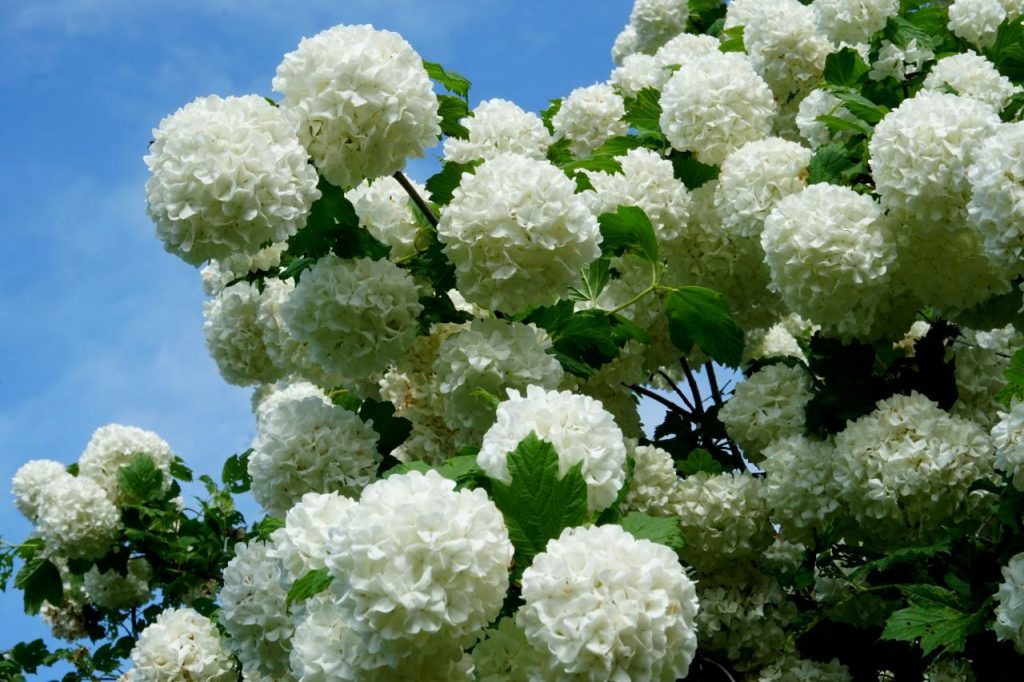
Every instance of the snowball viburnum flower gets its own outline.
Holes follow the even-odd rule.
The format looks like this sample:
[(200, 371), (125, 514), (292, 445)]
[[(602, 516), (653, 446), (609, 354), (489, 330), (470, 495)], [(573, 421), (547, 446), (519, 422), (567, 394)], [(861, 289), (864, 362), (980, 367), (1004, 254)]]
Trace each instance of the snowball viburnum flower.
[(90, 478), (65, 474), (54, 479), (44, 486), (39, 494), (36, 521), (36, 527), (48, 550), (55, 555), (71, 559), (78, 558), (93, 559), (101, 557), (111, 548), (121, 527), (121, 514), (100, 484)]
[(297, 49), (285, 55), (273, 81), (273, 88), (284, 95), (281, 107), (298, 122), (298, 135), (319, 170), (330, 183), (343, 187), (353, 186), (364, 180), (391, 174), (403, 168), (407, 157), (422, 157), (426, 149), (434, 145), (441, 133), (437, 99), (421, 58), (399, 34), (365, 25), (339, 25), (301, 41)]
[(1018, 653), (1024, 653), (1024, 553), (1019, 553), (1010, 558), (1006, 566), (1001, 569), (1003, 581), (999, 586), (995, 598), (997, 602), (993, 629), (1000, 641), (1007, 640), (1011, 642)]
[(153, 132), (154, 140), (145, 161), (152, 174), (146, 184), (147, 210), (157, 226), (157, 235), (167, 250), (193, 265), (239, 252), (256, 254), (266, 241), (282, 242), (304, 226), (312, 204), (319, 196), (317, 171), (308, 163), (307, 153), (299, 143), (294, 124), (278, 109), (257, 95), (223, 98), (213, 96), (200, 98), (165, 118)]
[(526, 112), (513, 102), (501, 99), (489, 99), (481, 102), (473, 111), (471, 117), (464, 118), (462, 123), (469, 132), (468, 139), (446, 138), (444, 142), (444, 158), (457, 163), (464, 163), (491, 158), (501, 153), (516, 153), (536, 159), (544, 159), (548, 148), (552, 142), (552, 137), (536, 113)]
[(495, 423), (484, 435), (477, 462), (487, 475), (502, 482), (511, 483), (511, 476), (508, 470), (507, 455), (532, 432), (539, 438), (551, 443), (559, 457), (559, 476), (563, 476), (575, 464), (582, 461), (582, 475), (587, 485), (588, 507), (589, 512), (601, 511), (611, 505), (625, 480), (626, 450), (622, 433), (612, 417), (599, 402), (589, 397), (568, 392), (548, 391), (539, 386), (527, 386), (525, 393), (509, 390), (507, 399), (498, 405)]
[(522, 575), (522, 595), (525, 602), (515, 617), (531, 645), (545, 656), (552, 679), (615, 679), (674, 680), (687, 675), (697, 647), (696, 618), (698, 605), (695, 587), (671, 549), (646, 540), (638, 540), (617, 525), (566, 528), (557, 539), (551, 541)]
[(31, 460), (20, 467), (16, 472), (12, 481), (12, 492), (17, 509), (29, 520), (34, 523), (39, 513), (39, 507), (42, 494), (46, 485), (55, 480), (64, 476), (71, 476), (67, 471), (65, 465), (53, 460)]
[(222, 377), (226, 382), (241, 386), (272, 382), (282, 378), (282, 371), (270, 358), (263, 336), (263, 325), (258, 321), (262, 296), (256, 283), (240, 281), (224, 289), (213, 299), (204, 304), (204, 324), (203, 328), (207, 350), (215, 362)]
[(132, 682), (178, 682), (182, 680), (202, 680), (206, 682), (235, 682), (238, 673), (230, 653), (224, 645), (215, 625), (207, 618), (190, 608), (166, 609), (157, 616), (156, 620), (142, 631), (130, 655), (133, 668), (129, 675)]
[(556, 139), (567, 138), (570, 142), (570, 148), (573, 154), (578, 157), (586, 156), (609, 138), (625, 134), (630, 127), (623, 119), (625, 112), (624, 99), (609, 85), (603, 83), (573, 90), (564, 100), (551, 121)]
[(1024, 254), (1024, 137), (1024, 122), (1003, 125), (976, 150), (974, 161), (966, 171), (971, 190), (971, 197), (967, 204), (968, 223), (983, 237), (985, 254), (993, 261), (1012, 268), (1016, 274), (1024, 270), (1021, 261)]
[(120, 497), (117, 475), (120, 468), (129, 464), (138, 454), (145, 454), (150, 457), (154, 465), (163, 475), (163, 488), (168, 488), (171, 483), (170, 468), (175, 456), (168, 444), (157, 434), (137, 427), (112, 424), (96, 429), (79, 459), (80, 475), (94, 480), (101, 485), (111, 499), (116, 502)]

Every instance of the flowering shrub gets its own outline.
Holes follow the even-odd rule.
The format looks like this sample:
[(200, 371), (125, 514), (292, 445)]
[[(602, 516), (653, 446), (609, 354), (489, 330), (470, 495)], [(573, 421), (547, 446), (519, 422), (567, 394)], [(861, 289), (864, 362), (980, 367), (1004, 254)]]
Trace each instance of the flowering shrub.
[[(36, 527), (30, 538), (0, 550), (0, 588), (12, 582), (67, 648), (27, 641), (0, 653), (0, 679), (20, 679), (62, 659), (74, 667), (66, 680), (1017, 680), (1024, 635), (1024, 323), (1020, 311), (1024, 230), (1024, 5), (1018, 0), (814, 0), (635, 0), (606, 82), (577, 88), (539, 113), (496, 98), (470, 105), (470, 81), (420, 57), (400, 35), (363, 25), (328, 28), (285, 56), (273, 82), (283, 99), (202, 97), (163, 120), (153, 135), (146, 196), (158, 237), (172, 254), (203, 269), (207, 346), (226, 382), (255, 387), (253, 448), (228, 458), (220, 482), (200, 476), (204, 494), (187, 509), (181, 496), (193, 473), (159, 435), (117, 423), (99, 428), (72, 467), (41, 459), (23, 464), (11, 482), (15, 505)], [(432, 146), (444, 154), (441, 169), (420, 185), (401, 170)], [(668, 410), (662, 425), (643, 432), (637, 398), (658, 401)], [(250, 492), (266, 516), (249, 522), (235, 509), (233, 496)]]

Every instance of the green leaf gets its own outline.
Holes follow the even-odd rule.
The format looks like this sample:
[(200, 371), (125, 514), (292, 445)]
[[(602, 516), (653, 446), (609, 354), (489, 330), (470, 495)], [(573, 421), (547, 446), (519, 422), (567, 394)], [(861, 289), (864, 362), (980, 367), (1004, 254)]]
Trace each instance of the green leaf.
[(170, 465), (170, 475), (177, 480), (185, 482), (191, 482), (193, 479), (193, 472), (180, 457), (175, 456)]
[(705, 472), (715, 475), (720, 474), (724, 472), (724, 467), (713, 457), (709, 451), (703, 448), (695, 448), (689, 453), (685, 459), (676, 462), (676, 469), (685, 476), (690, 476), (701, 472)]
[(470, 485), (486, 477), (484, 471), (478, 466), (476, 453), (475, 454), (457, 455), (448, 459), (437, 468), (438, 473), (462, 486), (475, 487)]
[(1007, 381), (1007, 385), (999, 391), (995, 398), (1005, 407), (1009, 408), (1014, 400), (1020, 400), (1024, 399), (1024, 348), (1016, 351), (1011, 358), (1010, 365), (1004, 372), (1004, 376)]
[(836, 132), (849, 131), (869, 137), (873, 134), (873, 129), (866, 123), (859, 119), (849, 120), (832, 115), (824, 114), (826, 115), (819, 115), (816, 120), (825, 124), (829, 131), (834, 133)]
[[(367, 257), (377, 259), (385, 258), (391, 249), (374, 238), (365, 228), (361, 227), (353, 206), (344, 195), (342, 189), (321, 178), (318, 184), (321, 196), (311, 207), (305, 226), (289, 239), (287, 252), (293, 256), (317, 259), (332, 252), (343, 258)], [(295, 277), (301, 272), (301, 268), (288, 274)]]
[(689, 13), (686, 32), (697, 34), (705, 33), (717, 37), (718, 34), (714, 32), (714, 25), (723, 23), (727, 5), (724, 0), (688, 0)]
[(267, 541), (276, 530), (286, 527), (285, 520), (279, 517), (271, 516), (267, 516), (253, 525), (250, 535), (254, 541)]
[(423, 461), (416, 460), (413, 461), (401, 463), (387, 470), (382, 477), (387, 478), (393, 475), (399, 475), (415, 471), (425, 473), (435, 469)]
[(163, 490), (163, 472), (157, 468), (151, 456), (145, 453), (138, 453), (129, 463), (118, 470), (117, 477), (119, 489), (129, 500), (139, 503), (145, 503), (159, 496)]
[(959, 597), (955, 592), (933, 585), (901, 585), (900, 590), (910, 603), (909, 607), (896, 611), (889, 617), (880, 639), (914, 642), (918, 640), (924, 654), (928, 655), (938, 649), (948, 653), (963, 652), (968, 635), (980, 630), (985, 617), (979, 618), (984, 609), (976, 613), (967, 613), (961, 610)]
[(550, 443), (543, 441), (532, 432), (508, 455), (507, 464), (511, 482), (507, 484), (492, 479), (492, 498), (504, 516), (515, 551), (517, 570), (525, 569), (532, 561), (533, 557), (544, 550), (549, 540), (557, 537), (564, 528), (578, 526), (584, 523), (587, 517), (587, 488), (581, 472), (582, 461), (570, 468), (560, 478), (558, 454)]
[(827, 56), (824, 69), (823, 78), (828, 83), (840, 86), (854, 86), (862, 80), (870, 70), (869, 65), (863, 59), (858, 51), (849, 46)]
[(439, 95), (437, 99), (439, 104), (439, 113), (441, 117), (441, 128), (442, 134), (452, 138), (469, 139), (469, 130), (459, 122), (470, 114), (467, 102), (463, 99), (447, 95)]
[(673, 291), (666, 299), (665, 307), (671, 341), (682, 354), (688, 354), (695, 345), (710, 358), (728, 367), (739, 367), (744, 346), (744, 332), (731, 315), (727, 301), (723, 295), (710, 289), (696, 286), (686, 286)]
[(648, 134), (662, 137), (663, 133), (660, 127), (660, 118), (662, 114), (659, 91), (653, 88), (644, 88), (633, 96), (624, 98), (625, 112), (624, 120), (640, 134)]
[(673, 165), (674, 177), (684, 183), (688, 189), (694, 190), (717, 178), (720, 171), (719, 167), (698, 162), (691, 152), (680, 152), (673, 150), (668, 157)]
[(290, 608), (293, 603), (304, 601), (328, 589), (334, 578), (329, 573), (327, 568), (319, 568), (309, 572), (301, 578), (297, 579), (288, 591), (286, 599), (286, 608)]
[(621, 520), (620, 525), (637, 539), (644, 539), (667, 546), (677, 552), (683, 548), (685, 540), (680, 527), (678, 518), (654, 517), (638, 512), (631, 512)]
[(856, 568), (850, 575), (850, 579), (854, 580), (875, 571), (883, 571), (897, 565), (917, 562), (940, 555), (948, 554), (952, 548), (952, 537), (933, 544), (924, 546), (902, 548), (891, 551), (883, 558), (868, 562)]
[(249, 458), (252, 453), (252, 448), (239, 454), (233, 454), (227, 458), (222, 468), (221, 479), (223, 484), (228, 491), (234, 494), (240, 494), (249, 491), (252, 480), (248, 470)]
[(450, 92), (454, 93), (463, 99), (468, 101), (468, 97), (471, 83), (467, 78), (453, 71), (449, 71), (439, 64), (424, 60), (423, 63), (429, 77), (433, 80), (439, 83)]
[(558, 98), (549, 100), (549, 106), (540, 112), (540, 117), (544, 125), (547, 129), (549, 133), (554, 134), (554, 130), (552, 121), (553, 117), (557, 114), (561, 107), (563, 101), (562, 98)]
[(602, 256), (594, 261), (587, 267), (581, 269), (582, 290), (573, 289), (572, 292), (578, 300), (586, 300), (595, 302), (610, 280), (610, 260)]
[(899, 47), (905, 47), (912, 41), (916, 41), (918, 49), (932, 50), (935, 46), (933, 36), (929, 31), (901, 16), (891, 16), (882, 32), (883, 37)]
[(619, 206), (615, 212), (603, 213), (598, 218), (602, 239), (602, 254), (618, 256), (624, 253), (631, 253), (648, 262), (657, 263), (659, 255), (658, 243), (652, 224), (643, 209), (635, 206)]
[(1015, 122), (1024, 119), (1024, 92), (1018, 92), (1012, 96), (1008, 103), (1000, 113), (1001, 118), (1003, 122)]
[(744, 35), (744, 26), (736, 26), (722, 31), (721, 42), (719, 46), (720, 51), (724, 53), (733, 52), (745, 52)]
[(1000, 73), (1019, 85), (1024, 79), (1024, 16), (1012, 21), (1005, 21), (999, 26), (994, 44), (986, 52), (986, 56), (993, 62)]
[(451, 200), (454, 190), (459, 186), (464, 173), (473, 173), (480, 162), (461, 164), (448, 161), (443, 164), (442, 170), (427, 180), (425, 186), (430, 194), (430, 198), (433, 203), (442, 206), (447, 205)]
[(49, 656), (51, 655), (43, 639), (37, 639), (30, 642), (19, 642), (5, 655), (19, 665), (22, 670), (29, 673), (36, 673), (38, 668), (43, 665)]
[(860, 92), (853, 88), (841, 86), (830, 86), (825, 89), (839, 99), (843, 105), (850, 113), (871, 125), (877, 124), (890, 111), (888, 107), (881, 104), (877, 104), (863, 96)]
[(33, 558), (25, 563), (19, 571), (15, 578), (15, 587), (23, 591), (24, 611), (29, 614), (37, 614), (43, 603), (48, 602), (55, 606), (60, 606), (63, 602), (63, 581), (58, 568), (47, 558)]
[(860, 153), (861, 145), (854, 145), (852, 148), (840, 143), (830, 143), (821, 146), (814, 152), (808, 166), (808, 184), (827, 183), (843, 185), (848, 185), (860, 176), (867, 172), (867, 162)]

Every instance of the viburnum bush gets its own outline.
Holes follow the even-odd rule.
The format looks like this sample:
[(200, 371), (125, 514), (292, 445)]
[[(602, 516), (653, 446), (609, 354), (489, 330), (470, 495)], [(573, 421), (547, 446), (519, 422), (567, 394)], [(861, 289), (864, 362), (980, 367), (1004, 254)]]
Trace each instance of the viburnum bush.
[[(65, 680), (519, 680), (982, 681), (1019, 679), (1024, 647), (1024, 158), (1024, 4), (1018, 0), (732, 0), (638, 0), (615, 46), (609, 81), (580, 87), (537, 114), (500, 98), (471, 104), (469, 80), (421, 58), (401, 36), (365, 25), (330, 27), (285, 56), (272, 83), (282, 97), (200, 97), (160, 122), (146, 158), (148, 209), (167, 251), (203, 269), (207, 347), (227, 382), (252, 388), (256, 436), (251, 449), (227, 459), (221, 482), (205, 476), (197, 505), (182, 502), (192, 471), (157, 434), (115, 423), (98, 429), (76, 465), (28, 461), (13, 478), (14, 502), (36, 529), (26, 541), (0, 549), (0, 584), (13, 584), (67, 646), (51, 651), (43, 640), (18, 644), (0, 655), (0, 678), (16, 680), (63, 659), (75, 668)], [(421, 186), (402, 173), (407, 160), (442, 153), (441, 169)], [(667, 417), (651, 434), (640, 429), (638, 399), (662, 402)], [(250, 491), (267, 516), (246, 522), (232, 497)]]

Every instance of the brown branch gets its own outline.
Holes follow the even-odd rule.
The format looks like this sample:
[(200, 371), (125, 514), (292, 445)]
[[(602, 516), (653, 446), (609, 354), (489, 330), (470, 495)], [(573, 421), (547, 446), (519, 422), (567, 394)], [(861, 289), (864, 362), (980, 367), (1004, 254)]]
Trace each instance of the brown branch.
[(660, 370), (656, 373), (659, 375), (671, 386), (674, 391), (681, 399), (691, 411), (695, 409), (693, 404), (690, 400), (681, 390), (675, 382), (663, 371)]
[(689, 386), (694, 398), (695, 405), (694, 407), (696, 416), (702, 417), (704, 413), (703, 404), (698, 386), (693, 372), (684, 356), (680, 356), (679, 360), (680, 364), (684, 371)]
[(406, 177), (401, 171), (397, 171), (392, 175), (399, 183), (407, 193), (415, 204), (434, 228), (438, 226), (438, 220), (431, 210), (429, 206)]
[(709, 360), (704, 364), (705, 369), (716, 405), (721, 406), (723, 402), (722, 394), (719, 388), (716, 375), (714, 371), (713, 362)]
[(623, 383), (623, 385), (638, 394), (656, 401), (665, 407), (670, 411), (683, 415), (689, 422), (696, 423), (692, 414), (684, 409), (679, 405), (672, 402), (657, 393), (637, 384), (630, 385)]

